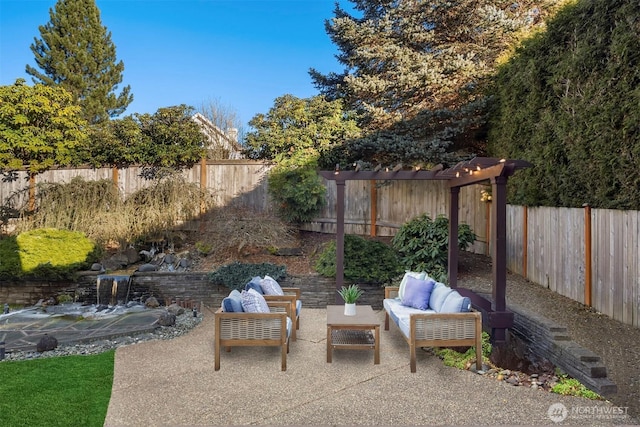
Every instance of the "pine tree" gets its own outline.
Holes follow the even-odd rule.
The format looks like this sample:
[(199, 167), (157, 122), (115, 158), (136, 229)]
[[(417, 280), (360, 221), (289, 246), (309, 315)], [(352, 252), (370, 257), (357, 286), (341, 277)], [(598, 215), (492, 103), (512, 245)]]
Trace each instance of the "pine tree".
[(82, 115), (90, 123), (98, 123), (122, 114), (133, 99), (129, 86), (124, 87), (118, 96), (115, 92), (122, 81), (124, 66), (122, 61), (116, 62), (116, 49), (111, 39), (111, 34), (101, 23), (100, 12), (93, 0), (58, 0), (54, 9), (50, 9), (50, 22), (39, 27), (41, 39), (35, 38), (31, 48), (39, 70), (29, 65), (26, 66), (26, 72), (33, 77), (34, 83), (42, 83), (48, 85), (61, 85), (71, 93), (82, 108)]
[(387, 160), (402, 161), (405, 154), (412, 160), (429, 160), (429, 156), (441, 157), (455, 143), (462, 139), (467, 140), (480, 130), (485, 120), (485, 81), (494, 72), (498, 58), (513, 44), (523, 30), (540, 25), (547, 6), (560, 0), (527, 0), (520, 2), (493, 0), (351, 0), (355, 13), (349, 13), (337, 3), (334, 18), (325, 22), (326, 31), (339, 50), (337, 59), (345, 68), (343, 72), (323, 74), (311, 68), (310, 75), (316, 87), (330, 99), (344, 99), (348, 108), (354, 108), (362, 118), (360, 126), (369, 132), (368, 141), (358, 142), (368, 149), (384, 146), (385, 153), (376, 153), (377, 157), (392, 156)]

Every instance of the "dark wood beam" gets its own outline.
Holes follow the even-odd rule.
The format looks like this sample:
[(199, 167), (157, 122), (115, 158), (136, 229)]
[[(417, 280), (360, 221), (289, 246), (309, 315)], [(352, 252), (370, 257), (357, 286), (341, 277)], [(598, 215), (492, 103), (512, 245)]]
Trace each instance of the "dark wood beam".
[(459, 216), (459, 187), (450, 187), (449, 219), (448, 252), (448, 274), (449, 284), (451, 288), (457, 288), (457, 281), (459, 249), (458, 242)]
[(450, 177), (448, 185), (450, 187), (461, 187), (474, 184), (491, 179), (496, 176), (502, 176), (505, 171), (506, 165), (505, 163), (499, 163), (499, 164), (485, 168), (485, 169), (476, 170), (470, 169), (469, 171), (461, 170), (457, 171), (459, 176)]
[(430, 170), (403, 170), (395, 171), (391, 170), (387, 171), (383, 170), (377, 171), (354, 171), (350, 170), (340, 171), (319, 171), (319, 175), (328, 180), (387, 180), (432, 180), (436, 179), (445, 180), (449, 178), (445, 177), (437, 177), (438, 172), (442, 170), (442, 165), (440, 165)]

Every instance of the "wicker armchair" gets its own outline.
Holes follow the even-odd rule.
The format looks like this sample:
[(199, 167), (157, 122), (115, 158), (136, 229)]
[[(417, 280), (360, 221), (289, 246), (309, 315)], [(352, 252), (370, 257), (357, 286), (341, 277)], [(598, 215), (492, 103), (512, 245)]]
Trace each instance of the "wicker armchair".
[[(220, 370), (220, 350), (223, 346), (228, 353), (233, 346), (276, 346), (281, 347), (281, 370), (286, 371), (286, 356), (289, 350), (289, 338), (287, 330), (287, 317), (291, 318), (291, 306), (289, 302), (283, 301), (268, 301), (271, 313), (225, 312), (220, 308), (214, 313), (215, 325), (215, 371)], [(291, 329), (295, 330), (292, 324)]]
[(298, 330), (300, 326), (300, 311), (297, 307), (300, 297), (301, 293), (300, 288), (290, 287), (281, 287), (285, 295), (263, 295), (267, 302), (274, 301), (285, 301), (289, 303), (291, 307), (290, 310), (292, 320), (295, 322), (295, 326), (292, 330), (291, 341), (296, 341), (297, 337), (296, 330)]
[[(416, 373), (416, 347), (476, 346), (476, 366), (478, 370), (482, 369), (482, 320), (481, 313), (476, 311), (460, 313), (437, 313), (433, 312), (410, 314), (409, 336), (402, 334), (409, 346), (410, 354), (410, 369), (412, 373)], [(399, 287), (385, 287), (385, 299), (395, 298), (398, 294)], [(389, 312), (385, 310), (385, 330), (389, 330)]]

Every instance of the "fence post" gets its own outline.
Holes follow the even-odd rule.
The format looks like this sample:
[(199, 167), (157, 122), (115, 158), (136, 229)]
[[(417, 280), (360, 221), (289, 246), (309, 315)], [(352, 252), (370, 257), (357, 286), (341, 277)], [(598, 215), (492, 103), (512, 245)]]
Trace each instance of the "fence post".
[(523, 259), (522, 272), (523, 270), (522, 277), (527, 278), (528, 249), (528, 208), (525, 204), (523, 207), (523, 244), (522, 242), (523, 250)]
[(371, 217), (370, 236), (374, 238), (377, 234), (377, 227), (376, 223), (377, 211), (377, 189), (375, 180), (371, 180), (370, 185), (371, 213)]
[(585, 238), (585, 280), (584, 301), (585, 305), (590, 307), (592, 304), (591, 298), (592, 288), (592, 270), (591, 257), (592, 247), (591, 224), (591, 209), (589, 203), (583, 204), (584, 210), (584, 218), (585, 224), (584, 228)]
[[(202, 215), (204, 215), (206, 211), (206, 206), (204, 197), (206, 191), (207, 185), (207, 160), (206, 156), (201, 157), (200, 178), (200, 188), (201, 192), (200, 213)], [(200, 221), (202, 222), (202, 217)]]

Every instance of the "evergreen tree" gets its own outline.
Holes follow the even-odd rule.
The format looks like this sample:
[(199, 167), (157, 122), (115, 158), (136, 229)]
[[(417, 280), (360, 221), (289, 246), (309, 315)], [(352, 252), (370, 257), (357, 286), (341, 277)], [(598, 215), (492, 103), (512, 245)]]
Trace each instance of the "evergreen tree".
[(50, 9), (50, 22), (39, 27), (40, 39), (35, 38), (31, 48), (40, 71), (34, 67), (27, 65), (26, 72), (33, 77), (34, 83), (42, 83), (48, 85), (61, 85), (71, 93), (82, 108), (83, 117), (90, 123), (98, 123), (122, 114), (133, 99), (128, 85), (117, 96), (115, 92), (122, 81), (123, 61), (116, 62), (116, 49), (111, 39), (111, 34), (101, 23), (100, 12), (93, 0), (58, 0), (54, 9)]
[[(548, 7), (561, 0), (524, 1), (520, 2), (489, 0), (351, 0), (357, 16), (336, 5), (334, 18), (325, 22), (326, 31), (339, 50), (337, 59), (345, 68), (343, 72), (324, 75), (311, 68), (310, 74), (315, 86), (330, 99), (344, 99), (348, 108), (354, 109), (362, 116), (361, 127), (370, 134), (356, 145), (369, 147), (361, 153), (371, 153), (371, 148), (386, 145), (384, 154), (378, 149), (376, 155), (384, 157), (390, 152), (411, 154), (409, 160), (429, 160), (451, 150), (451, 144), (477, 136), (482, 140), (486, 113), (483, 89), (486, 81), (495, 69), (497, 59), (515, 42), (524, 30), (540, 25)], [(348, 149), (353, 155), (356, 150)]]

